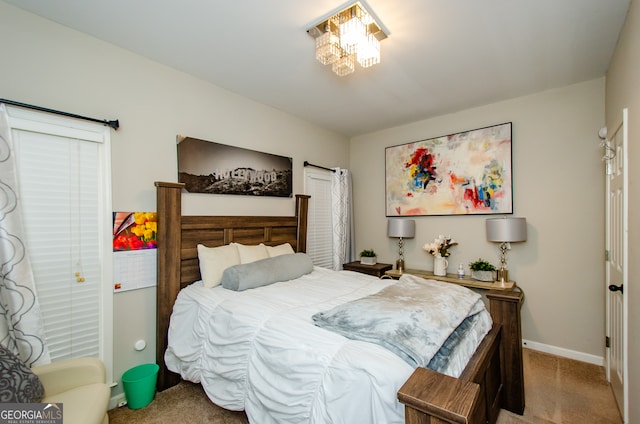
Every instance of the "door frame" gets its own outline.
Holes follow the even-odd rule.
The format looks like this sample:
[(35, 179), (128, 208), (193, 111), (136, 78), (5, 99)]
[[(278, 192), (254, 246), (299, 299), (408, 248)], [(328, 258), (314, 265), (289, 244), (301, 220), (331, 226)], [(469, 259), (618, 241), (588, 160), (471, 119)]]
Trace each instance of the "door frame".
[(6, 105), (10, 130), (39, 133), (82, 141), (98, 143), (100, 151), (100, 179), (99, 183), (101, 212), (98, 220), (101, 224), (100, 232), (102, 236), (101, 242), (101, 259), (102, 268), (101, 272), (102, 284), (100, 295), (101, 310), (100, 315), (100, 356), (105, 366), (107, 383), (111, 385), (114, 380), (113, 330), (112, 237), (113, 228), (112, 219), (111, 150), (111, 128), (104, 125), (23, 108), (10, 105)]

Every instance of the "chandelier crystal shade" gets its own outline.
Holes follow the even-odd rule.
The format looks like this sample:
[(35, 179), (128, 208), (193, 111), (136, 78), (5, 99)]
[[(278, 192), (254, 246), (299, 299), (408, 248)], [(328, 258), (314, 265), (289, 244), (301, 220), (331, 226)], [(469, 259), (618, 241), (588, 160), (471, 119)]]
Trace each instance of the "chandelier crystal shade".
[(340, 58), (342, 54), (342, 50), (340, 46), (340, 37), (332, 31), (326, 31), (316, 38), (316, 59), (324, 65), (332, 64)]
[(316, 59), (325, 65), (332, 65), (333, 72), (340, 76), (348, 75), (354, 72), (356, 61), (363, 69), (372, 66), (380, 62), (380, 41), (388, 36), (388, 32), (384, 30), (371, 13), (364, 8), (362, 2), (358, 1), (343, 9), (318, 23), (307, 31), (316, 40)]

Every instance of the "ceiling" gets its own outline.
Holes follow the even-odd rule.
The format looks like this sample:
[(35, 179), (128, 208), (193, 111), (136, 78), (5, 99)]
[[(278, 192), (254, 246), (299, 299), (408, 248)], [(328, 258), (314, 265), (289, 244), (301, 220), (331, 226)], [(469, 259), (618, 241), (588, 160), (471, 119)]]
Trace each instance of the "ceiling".
[(321, 18), (347, 4), (341, 0), (136, 0), (3, 0), (8, 3), (190, 74), (258, 102), (269, 105), (346, 136), (353, 136), (489, 103), (605, 76), (630, 0), (370, 0), (365, 3), (380, 19), (391, 35), (381, 43), (381, 63), (366, 69), (358, 67), (350, 76), (340, 77), (314, 59), (314, 39), (305, 32)]

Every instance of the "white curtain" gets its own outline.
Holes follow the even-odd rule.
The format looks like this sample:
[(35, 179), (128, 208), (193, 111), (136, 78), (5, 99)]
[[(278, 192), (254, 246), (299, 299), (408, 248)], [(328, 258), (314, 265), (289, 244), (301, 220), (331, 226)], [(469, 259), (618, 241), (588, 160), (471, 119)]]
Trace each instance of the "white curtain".
[(333, 270), (341, 270), (343, 264), (353, 261), (355, 256), (352, 196), (352, 187), (351, 174), (347, 169), (333, 168), (331, 184), (331, 198), (333, 230)]
[(50, 358), (46, 343), (40, 308), (37, 298), (31, 265), (25, 248), (21, 212), (17, 194), (18, 190), (14, 154), (6, 108), (4, 104), (0, 104), (0, 261), (1, 265), (0, 276), (0, 343), (17, 355), (29, 366), (50, 363)]

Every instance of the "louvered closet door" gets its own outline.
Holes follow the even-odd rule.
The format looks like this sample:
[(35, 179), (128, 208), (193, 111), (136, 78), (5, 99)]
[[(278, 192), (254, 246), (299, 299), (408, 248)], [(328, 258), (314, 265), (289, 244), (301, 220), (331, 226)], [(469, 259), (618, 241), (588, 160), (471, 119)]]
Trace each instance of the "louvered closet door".
[(41, 306), (48, 346), (53, 361), (73, 357), (100, 356), (100, 322), (102, 281), (100, 237), (101, 226), (99, 222), (100, 212), (99, 183), (99, 147), (98, 143), (34, 132), (14, 130), (13, 135), (18, 160), (20, 196), (23, 206), (27, 248), (32, 264), (39, 302)]
[(332, 269), (333, 259), (333, 232), (331, 208), (331, 174), (327, 171), (305, 170), (305, 193), (311, 196), (309, 200), (308, 224), (307, 239), (307, 252), (315, 265), (327, 268)]

